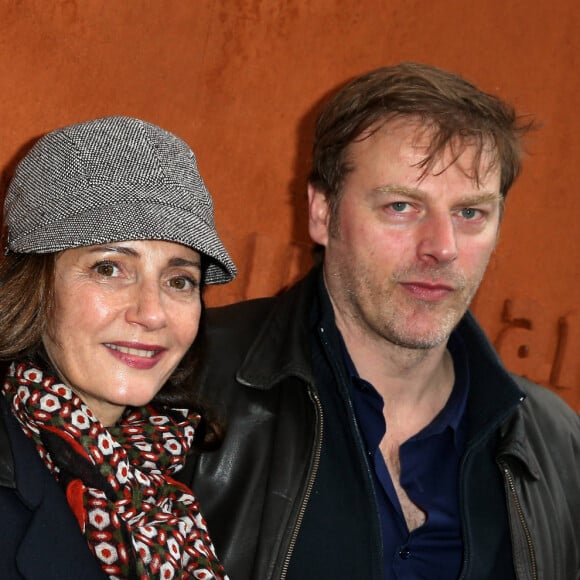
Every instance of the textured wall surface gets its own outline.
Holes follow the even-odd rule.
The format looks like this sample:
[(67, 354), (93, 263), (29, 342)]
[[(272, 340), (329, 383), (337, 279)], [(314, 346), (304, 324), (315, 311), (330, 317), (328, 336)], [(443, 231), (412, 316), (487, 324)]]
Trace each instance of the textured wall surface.
[(578, 262), (580, 198), (575, 188), (580, 147), (579, 9), (575, 0), (489, 0), (478, 3), (450, 0), (191, 0), (106, 2), (102, 0), (0, 0), (0, 163), (4, 183), (14, 165), (33, 139), (55, 127), (103, 115), (127, 114), (155, 122), (186, 139), (197, 153), (201, 170), (214, 196), (218, 226), (240, 269), (239, 279), (232, 285), (209, 292), (209, 302), (215, 304), (274, 293), (309, 269), (310, 248), (305, 225), (304, 177), (307, 171), (312, 122), (327, 93), (349, 78), (377, 66), (407, 60), (425, 61), (460, 73), (483, 88), (513, 102), (521, 113), (532, 114), (543, 126), (530, 140), (524, 173), (510, 194), (498, 251), (473, 307), (509, 367), (557, 392), (580, 410), (580, 270)]

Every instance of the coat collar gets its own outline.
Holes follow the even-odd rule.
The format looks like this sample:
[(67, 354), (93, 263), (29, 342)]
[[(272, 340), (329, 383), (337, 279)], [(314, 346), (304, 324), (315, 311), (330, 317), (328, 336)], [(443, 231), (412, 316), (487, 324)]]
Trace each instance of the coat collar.
[(470, 427), (470, 437), (475, 437), (480, 433), (495, 429), (507, 419), (520, 405), (524, 401), (526, 396), (506, 370), (485, 334), (471, 313), (467, 312), (458, 325), (457, 329), (465, 345), (468, 358), (470, 377), (470, 390), (467, 410)]
[(315, 268), (301, 281), (275, 299), (274, 305), (256, 337), (236, 375), (237, 380), (242, 384), (259, 389), (266, 390), (271, 388), (286, 377), (294, 376), (309, 384), (313, 384), (313, 379), (310, 360), (311, 318), (312, 304), (315, 299), (317, 278), (321, 269)]

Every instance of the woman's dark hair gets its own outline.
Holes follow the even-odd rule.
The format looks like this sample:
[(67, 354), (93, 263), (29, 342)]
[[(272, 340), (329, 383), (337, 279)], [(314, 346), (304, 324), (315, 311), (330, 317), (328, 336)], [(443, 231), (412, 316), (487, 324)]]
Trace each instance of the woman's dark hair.
[[(0, 262), (0, 363), (8, 363), (14, 360), (27, 360), (39, 364), (49, 372), (56, 373), (43, 346), (42, 338), (49, 326), (54, 309), (54, 272), (57, 253), (35, 254), (19, 254), (9, 252)], [(187, 408), (199, 412), (202, 418), (196, 430), (195, 446), (199, 451), (217, 447), (223, 437), (223, 428), (215, 416), (197, 397), (194, 391), (192, 378), (198, 370), (205, 343), (205, 311), (202, 289), (202, 305), (198, 336), (166, 383), (151, 402), (171, 408)], [(202, 256), (202, 274), (205, 266), (204, 256)]]
[(0, 361), (8, 362), (15, 359), (30, 356), (42, 343), (42, 337), (46, 330), (54, 304), (54, 270), (56, 254), (24, 254), (8, 253), (0, 262)]

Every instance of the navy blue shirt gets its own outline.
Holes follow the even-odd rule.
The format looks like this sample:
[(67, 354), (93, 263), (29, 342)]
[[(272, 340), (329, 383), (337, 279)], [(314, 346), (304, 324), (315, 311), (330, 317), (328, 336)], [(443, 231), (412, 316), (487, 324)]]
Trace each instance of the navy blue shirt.
[(426, 524), (409, 533), (398, 498), (379, 447), (387, 428), (383, 413), (383, 399), (372, 385), (359, 377), (346, 348), (342, 348), (345, 366), (350, 375), (351, 396), (358, 426), (365, 445), (374, 483), (381, 525), (385, 571), (388, 578), (409, 579), (449, 580), (458, 577), (461, 569), (463, 549), (458, 495), (459, 467), (465, 448), (467, 431), (465, 413), (469, 381), (467, 357), (462, 340), (457, 333), (452, 333), (448, 346), (454, 362), (455, 383), (451, 394), (445, 406), (432, 422), (400, 446), (400, 483), (412, 501), (426, 513)]

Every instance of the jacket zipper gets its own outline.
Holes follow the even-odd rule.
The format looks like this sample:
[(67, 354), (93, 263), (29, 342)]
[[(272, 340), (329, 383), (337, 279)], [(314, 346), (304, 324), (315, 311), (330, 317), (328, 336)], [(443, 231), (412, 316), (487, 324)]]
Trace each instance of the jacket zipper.
[[(375, 513), (378, 514), (378, 502), (374, 486), (372, 482), (372, 474), (361, 433), (356, 419), (356, 415), (351, 397), (343, 394), (345, 403), (348, 409), (348, 413), (350, 420), (350, 425), (354, 437), (355, 437), (360, 454), (359, 459), (363, 466), (367, 477), (367, 490), (375, 508)], [(347, 380), (340, 368), (329, 355), (329, 363), (333, 370), (337, 383), (343, 387), (340, 387), (348, 392)], [(375, 530), (380, 542), (377, 551), (380, 555), (379, 562), (382, 571), (383, 556), (382, 555), (382, 530), (379, 523), (379, 528)], [(324, 336), (324, 327), (320, 328), (323, 344), (326, 349), (330, 349), (328, 341)], [(379, 577), (383, 577), (384, 571), (383, 571)]]
[(280, 576), (280, 580), (285, 580), (288, 571), (289, 565), (305, 513), (308, 502), (313, 488), (320, 462), (324, 427), (324, 421), (321, 403), (317, 393), (310, 389), (310, 395), (315, 405), (319, 421), (319, 426), (310, 474), (296, 522), (290, 541), (287, 554), (283, 562)]
[(505, 476), (505, 480), (511, 496), (522, 528), (524, 533), (528, 548), (531, 570), (532, 580), (538, 580), (537, 565), (534, 548), (531, 535), (527, 524), (525, 520), (521, 505), (515, 486), (512, 474), (506, 462), (500, 459), (498, 462)]
[[(346, 397), (346, 403), (348, 407), (352, 430), (358, 445), (359, 451), (363, 456), (358, 459), (363, 463), (367, 479), (367, 489), (375, 508), (375, 513), (379, 514), (377, 495), (372, 481), (373, 477), (366, 450), (366, 446), (363, 441), (362, 435), (356, 419), (356, 415), (353, 403), (350, 397)], [(382, 568), (383, 557), (382, 552), (383, 548), (382, 541), (382, 529), (379, 522), (379, 527), (375, 531), (380, 541), (380, 545), (377, 546), (380, 557), (377, 564)], [(380, 577), (386, 573), (383, 571)], [(343, 381), (344, 384), (344, 376)]]

